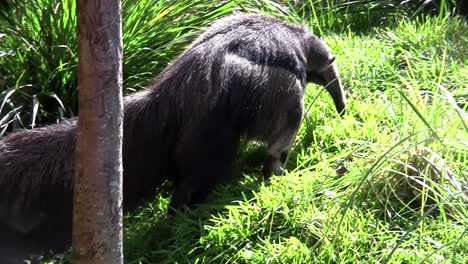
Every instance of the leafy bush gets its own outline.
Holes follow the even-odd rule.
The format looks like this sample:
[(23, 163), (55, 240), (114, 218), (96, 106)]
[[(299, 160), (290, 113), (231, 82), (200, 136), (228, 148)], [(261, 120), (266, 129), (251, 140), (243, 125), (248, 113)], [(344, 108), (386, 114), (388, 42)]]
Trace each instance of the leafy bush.
[[(31, 127), (38, 123), (51, 123), (66, 117), (71, 117), (77, 114), (77, 77), (76, 73), (77, 63), (76, 14), (75, 0), (39, 0), (30, 2), (15, 2), (15, 7), (8, 19), (0, 20), (0, 89), (0, 102), (2, 102), (0, 127), (4, 130), (19, 127)], [(188, 43), (195, 37), (195, 33), (221, 15), (231, 12), (234, 1), (220, 1), (215, 4), (203, 0), (161, 1), (124, 1), (122, 3), (123, 9), (124, 75), (124, 86), (127, 90), (134, 91), (146, 86), (156, 74), (181, 52)]]

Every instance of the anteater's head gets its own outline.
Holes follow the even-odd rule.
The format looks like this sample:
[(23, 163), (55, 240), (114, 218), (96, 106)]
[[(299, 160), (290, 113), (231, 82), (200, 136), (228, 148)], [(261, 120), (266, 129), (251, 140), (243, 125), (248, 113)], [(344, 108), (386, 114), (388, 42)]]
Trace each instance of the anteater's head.
[(340, 115), (344, 115), (345, 101), (345, 97), (335, 60), (335, 56), (331, 53), (330, 49), (323, 40), (313, 35), (308, 38), (307, 45), (307, 81), (322, 85), (323, 85), (332, 97), (335, 104), (336, 109)]

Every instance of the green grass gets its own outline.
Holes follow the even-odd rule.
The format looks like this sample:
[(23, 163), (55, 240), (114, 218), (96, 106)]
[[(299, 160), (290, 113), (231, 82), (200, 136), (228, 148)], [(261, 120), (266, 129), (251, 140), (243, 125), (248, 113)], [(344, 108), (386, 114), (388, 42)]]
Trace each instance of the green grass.
[[(322, 7), (336, 1), (323, 1), (316, 5), (316, 16), (308, 9), (297, 7), (290, 9), (268, 2), (261, 6), (252, 1), (242, 1), (241, 5), (224, 2), (210, 12), (203, 12), (205, 1), (183, 1), (172, 7), (156, 6), (148, 1), (137, 1), (133, 11), (128, 10), (125, 16), (133, 20), (124, 27), (126, 86), (130, 90), (143, 88), (152, 76), (176, 56), (203, 26), (235, 9), (256, 10), (294, 20), (303, 19), (317, 32), (321, 32), (335, 53), (348, 98), (347, 115), (341, 118), (336, 114), (330, 97), (320, 86), (307, 86), (306, 111), (303, 122), (286, 165), (287, 172), (266, 182), (260, 180), (259, 173), (263, 150), (258, 144), (249, 144), (240, 155), (238, 166), (243, 173), (237, 180), (218, 186), (207, 202), (194, 210), (182, 212), (174, 217), (168, 217), (166, 213), (170, 189), (163, 185), (153, 201), (125, 217), (125, 263), (468, 263), (468, 65), (468, 25), (466, 20), (442, 15), (434, 17), (419, 16), (412, 19), (401, 19), (399, 11), (380, 27), (370, 20), (350, 12), (344, 18), (334, 8), (328, 14)], [(18, 114), (13, 98), (25, 83), (19, 83), (2, 90), (0, 112), (4, 116), (14, 119)], [(8, 62), (11, 68), (24, 69), (22, 53), (14, 53)], [(67, 258), (52, 260), (45, 263), (67, 263)], [(374, 17), (378, 9), (369, 9), (368, 15)], [(412, 15), (415, 10), (404, 10), (403, 15)], [(349, 11), (363, 8), (349, 5)], [(8, 79), (0, 77), (0, 87)]]

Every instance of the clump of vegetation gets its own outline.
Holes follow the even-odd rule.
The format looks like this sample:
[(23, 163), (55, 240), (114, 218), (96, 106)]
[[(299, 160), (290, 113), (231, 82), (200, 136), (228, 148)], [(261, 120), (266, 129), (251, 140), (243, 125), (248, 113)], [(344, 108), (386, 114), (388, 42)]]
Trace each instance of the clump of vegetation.
[[(32, 2), (15, 1), (14, 8), (6, 19), (0, 19), (0, 88), (1, 116), (6, 118), (0, 122), (0, 129), (10, 130), (20, 127), (33, 127), (38, 123), (54, 123), (66, 117), (74, 117), (78, 111), (77, 91), (77, 52), (76, 1), (41, 0)], [(199, 30), (220, 16), (229, 12), (234, 4), (234, 1), (220, 1), (213, 3), (201, 0), (191, 1), (124, 1), (122, 3), (123, 15), (124, 71), (124, 82), (125, 92), (131, 92), (146, 87), (151, 81), (153, 77), (187, 46)]]
[[(435, 16), (426, 16), (415, 8), (385, 6), (385, 27), (354, 10), (364, 10), (362, 5), (337, 1), (263, 1), (261, 6), (255, 1), (196, 1), (124, 1), (125, 86), (128, 92), (142, 88), (194, 38), (202, 28), (218, 17), (239, 10), (264, 13), (292, 20), (303, 20), (323, 36), (334, 51), (348, 97), (347, 114), (341, 118), (335, 113), (330, 97), (321, 87), (308, 85), (304, 119), (283, 175), (264, 182), (257, 176), (262, 157), (262, 148), (251, 143), (240, 156), (239, 167), (244, 174), (237, 180), (219, 186), (206, 202), (196, 209), (183, 212), (174, 217), (168, 217), (166, 213), (170, 189), (163, 185), (153, 202), (126, 216), (124, 246), (126, 263), (455, 263), (467, 263), (468, 235), (468, 56), (467, 19), (445, 15), (451, 8), (440, 8)], [(76, 42), (74, 1), (44, 0), (19, 6), (13, 22), (0, 19), (0, 132), (8, 130), (13, 126), (29, 126), (38, 122), (51, 122), (76, 112)], [(366, 1), (369, 5), (367, 15), (383, 18), (376, 6), (383, 6), (380, 1)], [(66, 257), (49, 263), (63, 263), (68, 261)]]

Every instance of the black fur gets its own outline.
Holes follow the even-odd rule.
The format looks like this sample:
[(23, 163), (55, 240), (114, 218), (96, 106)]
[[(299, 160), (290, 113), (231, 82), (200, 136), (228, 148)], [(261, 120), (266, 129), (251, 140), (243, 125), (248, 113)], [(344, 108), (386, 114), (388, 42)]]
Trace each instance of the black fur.
[[(266, 178), (279, 171), (302, 119), (304, 89), (308, 80), (330, 85), (326, 87), (332, 95), (339, 113), (344, 109), (344, 99), (333, 56), (324, 42), (312, 34), (305, 26), (289, 24), (274, 18), (257, 15), (241, 15), (227, 17), (216, 22), (170, 65), (163, 70), (148, 90), (124, 98), (124, 127), (123, 150), (124, 180), (124, 208), (129, 209), (153, 195), (156, 187), (166, 179), (173, 180), (175, 185), (171, 206), (178, 207), (196, 203), (203, 200), (217, 182), (226, 178), (237, 153), (241, 137), (263, 141), (268, 145), (268, 156), (265, 161), (263, 171)], [(72, 194), (74, 171), (74, 154), (76, 138), (76, 121), (72, 120), (36, 129), (26, 130), (11, 134), (0, 141), (0, 219), (15, 230), (26, 233), (43, 223), (49, 223), (55, 220), (62, 224), (69, 224), (71, 220)]]

